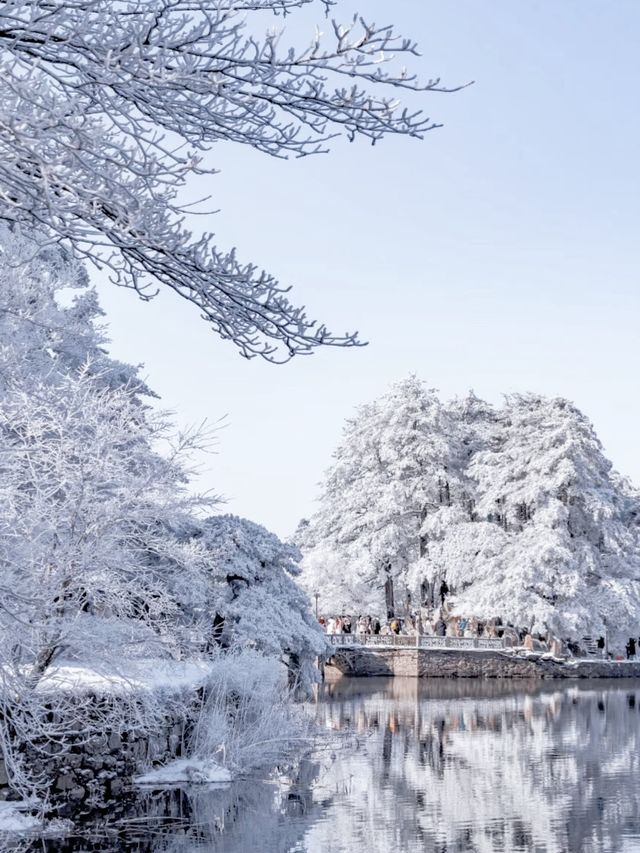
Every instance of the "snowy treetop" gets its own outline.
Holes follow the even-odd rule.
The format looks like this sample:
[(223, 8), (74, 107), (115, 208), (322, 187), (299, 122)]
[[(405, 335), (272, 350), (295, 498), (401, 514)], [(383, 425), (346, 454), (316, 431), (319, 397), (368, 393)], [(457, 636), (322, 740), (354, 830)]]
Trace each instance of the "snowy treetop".
[(395, 610), (420, 606), (444, 580), (453, 593), (449, 605), (460, 615), (502, 619), (541, 633), (552, 630), (566, 636), (634, 631), (640, 622), (640, 534), (638, 493), (614, 471), (589, 420), (568, 400), (531, 394), (507, 394), (501, 407), (492, 406), (473, 395), (444, 403), (415, 376), (397, 383), (379, 399), (360, 407), (344, 428), (343, 437), (326, 476), (316, 514), (299, 529), (298, 540), (304, 554), (302, 583), (309, 591), (320, 591), (328, 606), (342, 604), (339, 610), (362, 612), (364, 601), (378, 614), (385, 610), (383, 590), (390, 578), (395, 583)]

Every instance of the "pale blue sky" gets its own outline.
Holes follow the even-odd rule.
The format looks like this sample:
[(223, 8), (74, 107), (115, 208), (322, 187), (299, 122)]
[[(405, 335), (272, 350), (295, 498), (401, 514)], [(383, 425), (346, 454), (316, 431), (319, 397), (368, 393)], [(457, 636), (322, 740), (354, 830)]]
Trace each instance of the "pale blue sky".
[[(422, 140), (390, 139), (375, 147), (338, 140), (331, 155), (283, 163), (248, 150), (218, 146), (212, 156), (222, 172), (206, 186), (223, 212), (201, 223), (227, 248), (235, 244), (241, 254), (295, 285), (294, 297), (337, 332), (357, 328), (371, 344), (363, 350), (326, 350), (279, 367), (241, 359), (230, 344), (219, 341), (190, 306), (168, 296), (143, 305), (130, 293), (101, 287), (116, 356), (145, 364), (145, 374), (181, 424), (229, 417), (201, 483), (228, 496), (228, 510), (251, 518), (286, 536), (313, 507), (313, 499), (345, 419), (356, 405), (382, 393), (389, 383), (413, 371), (447, 396), (474, 392), (497, 403), (503, 391), (531, 391), (569, 397), (591, 418), (615, 467), (640, 483), (640, 460), (636, 446), (640, 404), (637, 391), (639, 297), (638, 279), (640, 111), (639, 0), (452, 0), (436, 3), (425, 0), (367, 0), (360, 9), (379, 23), (391, 22), (418, 41), (423, 53), (413, 64), (424, 77), (441, 76), (451, 85), (475, 79), (476, 85), (456, 95), (425, 95), (426, 112), (446, 124)], [(346, 20), (355, 5), (344, 1), (339, 18)]]

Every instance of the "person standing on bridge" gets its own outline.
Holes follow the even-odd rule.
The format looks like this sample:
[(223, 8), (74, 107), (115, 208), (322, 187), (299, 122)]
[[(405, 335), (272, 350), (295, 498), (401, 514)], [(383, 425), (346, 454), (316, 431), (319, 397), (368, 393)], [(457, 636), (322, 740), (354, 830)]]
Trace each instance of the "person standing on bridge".
[(629, 639), (626, 645), (626, 652), (628, 660), (636, 660), (636, 643), (635, 638), (629, 638)]

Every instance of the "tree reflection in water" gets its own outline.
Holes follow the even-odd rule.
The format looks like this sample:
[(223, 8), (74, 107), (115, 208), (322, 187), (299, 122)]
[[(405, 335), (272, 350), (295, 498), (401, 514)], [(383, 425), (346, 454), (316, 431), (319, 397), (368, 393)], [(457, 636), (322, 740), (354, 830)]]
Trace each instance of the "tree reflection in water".
[(640, 685), (636, 682), (533, 683), (500, 681), (389, 679), (346, 679), (321, 687), (311, 711), (332, 738), (310, 759), (304, 759), (276, 782), (242, 781), (225, 790), (200, 788), (145, 794), (118, 821), (111, 815), (100, 828), (87, 826), (83, 837), (7, 848), (52, 853), (99, 850), (180, 853), (205, 850), (217, 853), (376, 853), (457, 853), (461, 852), (604, 853), (640, 851), (639, 767)]
[(278, 781), (240, 781), (226, 788), (196, 785), (144, 794), (129, 804), (122, 814), (77, 825), (77, 833), (71, 837), (9, 844), (5, 847), (0, 837), (0, 851), (15, 853), (90, 853), (97, 850), (106, 853), (201, 853), (247, 853), (252, 850), (279, 853), (305, 849), (300, 844), (319, 811), (329, 805), (310, 788), (320, 775), (318, 762), (303, 759), (297, 764), (295, 772), (288, 777), (284, 774), (279, 775)]
[[(362, 752), (355, 751), (334, 766), (336, 792), (343, 788), (346, 794), (333, 800), (331, 821), (322, 821), (307, 834), (308, 851), (332, 850), (473, 851), (537, 851), (541, 853), (640, 850), (639, 774), (640, 686), (637, 682), (539, 683), (492, 681), (344, 680), (323, 688), (330, 700), (318, 703), (318, 713), (324, 724), (339, 730), (347, 727), (368, 735)], [(351, 846), (330, 846), (333, 834), (351, 839)], [(331, 835), (323, 834), (332, 824)]]

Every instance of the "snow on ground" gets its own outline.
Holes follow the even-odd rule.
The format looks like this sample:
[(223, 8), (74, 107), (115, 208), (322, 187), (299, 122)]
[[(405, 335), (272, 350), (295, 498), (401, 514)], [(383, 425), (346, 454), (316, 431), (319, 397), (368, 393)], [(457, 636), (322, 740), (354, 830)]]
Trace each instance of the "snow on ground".
[(56, 838), (65, 836), (72, 830), (73, 826), (71, 820), (61, 819), (42, 820), (32, 814), (41, 804), (36, 801), (28, 801), (8, 802), (0, 801), (0, 851), (5, 849), (2, 845), (2, 839), (12, 835), (23, 835), (32, 838)]
[(228, 784), (233, 780), (229, 770), (210, 760), (190, 759), (177, 759), (161, 767), (134, 778), (134, 782), (140, 785), (150, 785), (161, 786), (181, 783)]
[(37, 830), (41, 827), (41, 822), (36, 818), (28, 814), (24, 814), (23, 811), (31, 807), (25, 803), (9, 802), (0, 802), (0, 834), (33, 832)]
[(112, 664), (107, 668), (95, 663), (67, 662), (63, 661), (49, 669), (37, 688), (44, 693), (53, 690), (72, 691), (95, 691), (115, 693), (124, 693), (130, 691), (172, 689), (178, 690), (196, 686), (206, 680), (211, 668), (211, 663), (203, 660), (177, 661), (156, 658), (127, 660), (115, 668)]

